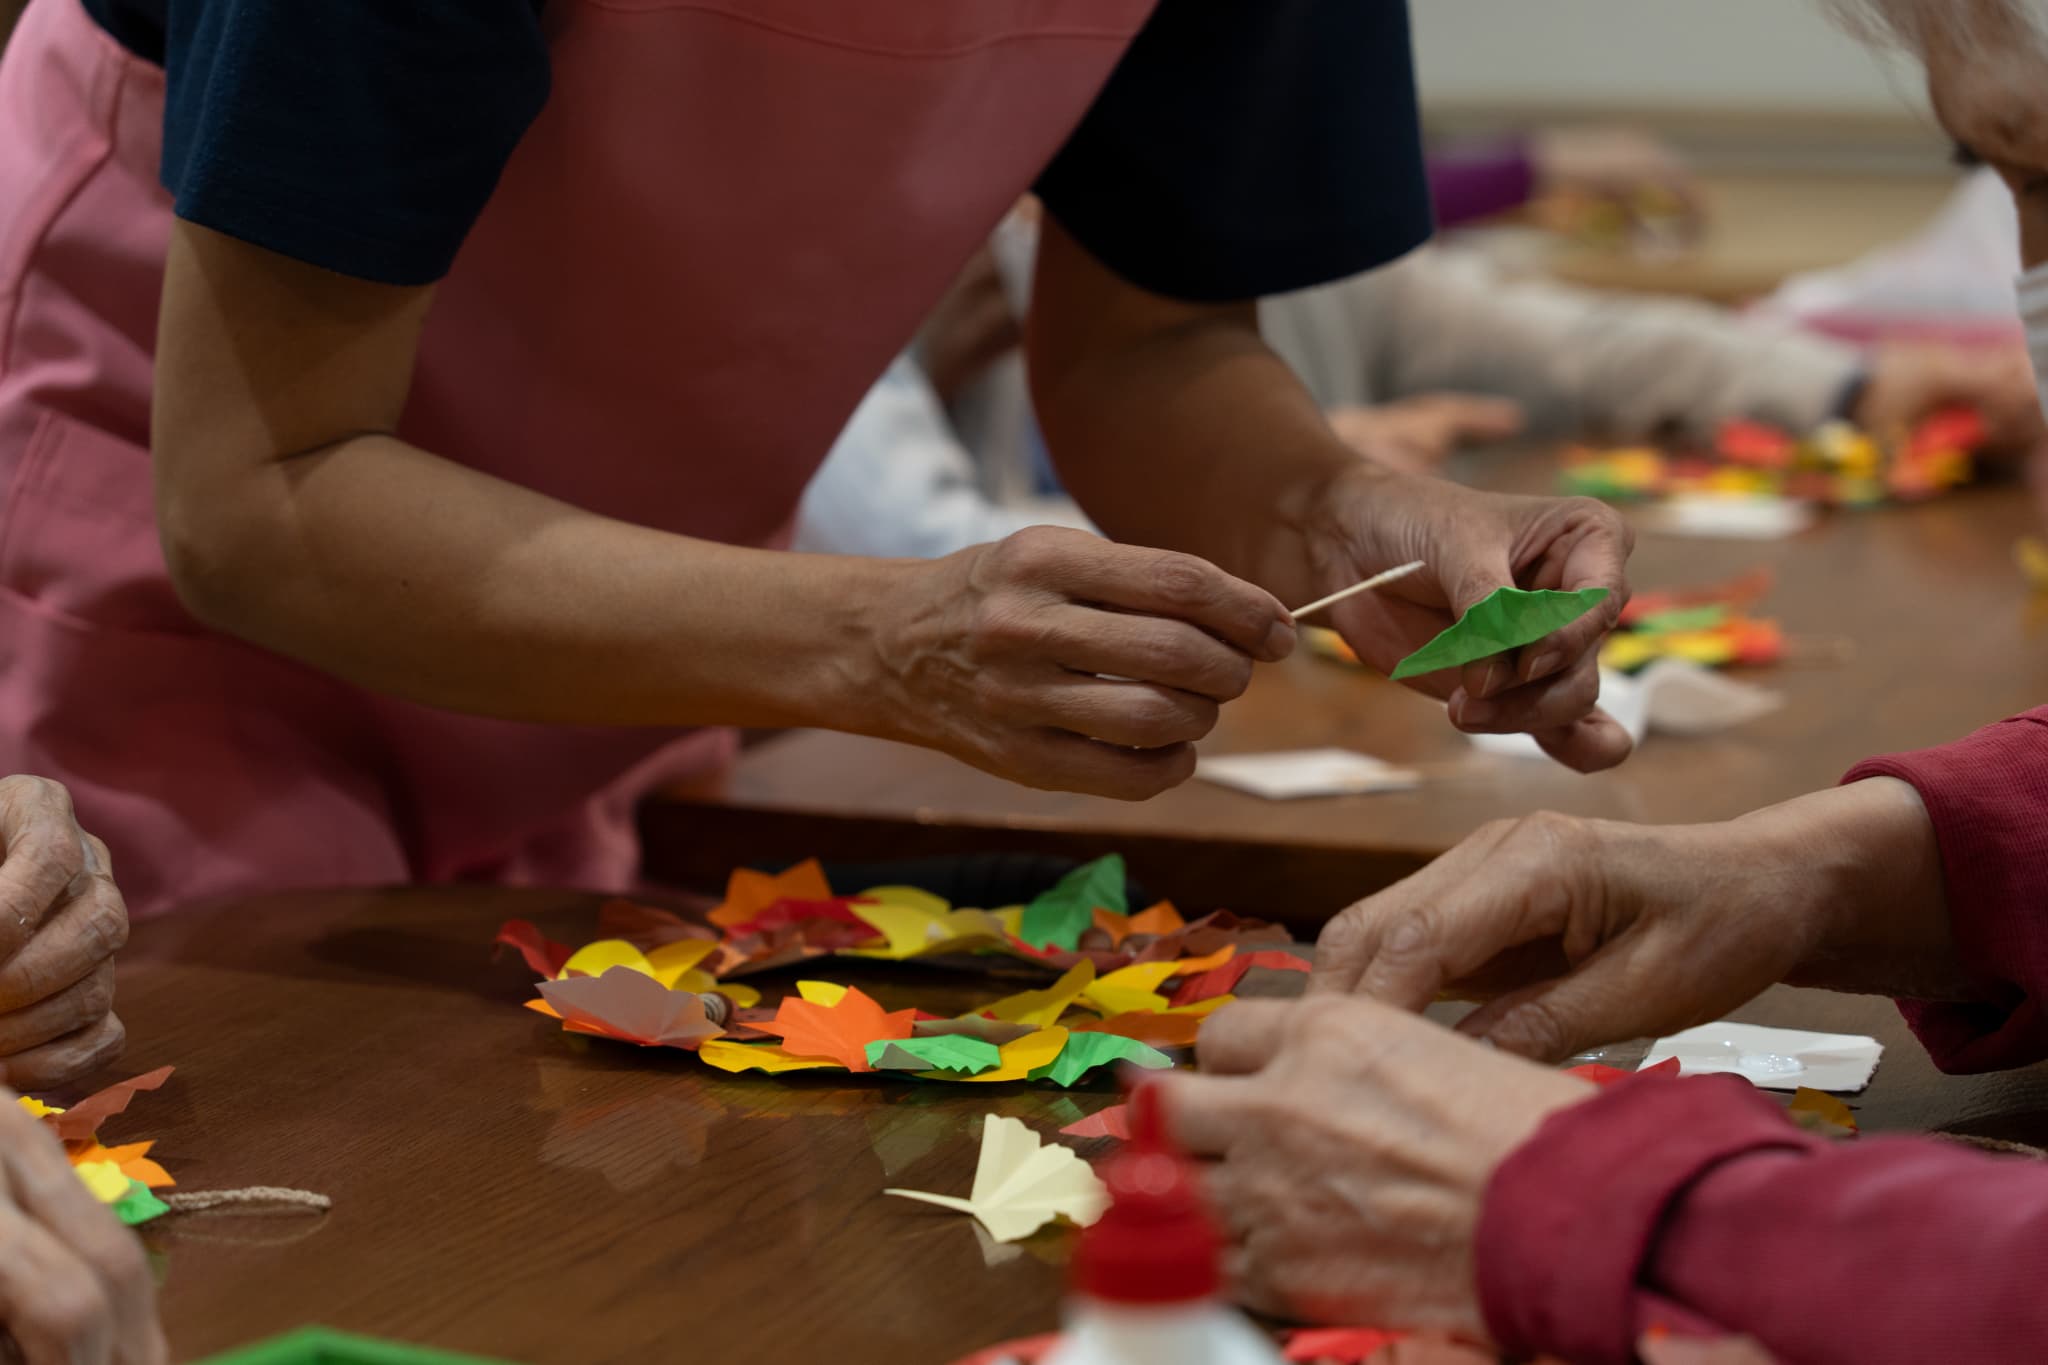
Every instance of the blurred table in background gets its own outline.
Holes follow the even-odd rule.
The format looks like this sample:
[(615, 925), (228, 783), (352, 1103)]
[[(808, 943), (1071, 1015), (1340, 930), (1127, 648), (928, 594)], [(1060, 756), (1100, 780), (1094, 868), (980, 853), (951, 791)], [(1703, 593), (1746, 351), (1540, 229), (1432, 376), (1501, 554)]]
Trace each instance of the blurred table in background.
[[(719, 796), (654, 801), (642, 810), (651, 874), (683, 885), (719, 886), (732, 865), (819, 856), (860, 861), (977, 850), (1032, 850), (1086, 856), (1121, 850), (1148, 888), (1196, 911), (1222, 906), (1311, 927), (1353, 899), (1408, 874), (1489, 820), (1543, 810), (1655, 823), (1715, 820), (1832, 784), (1856, 761), (1873, 753), (1929, 746), (2048, 700), (2048, 601), (2035, 599), (2012, 564), (2012, 542), (2034, 525), (2034, 503), (2017, 487), (1971, 489), (1920, 507), (1832, 513), (1816, 529), (1777, 543), (1640, 537), (1631, 576), (1637, 590), (1708, 583), (1766, 564), (1778, 581), (1759, 609), (1795, 636), (1847, 641), (1851, 661), (1784, 666), (1747, 675), (1786, 694), (1780, 713), (1709, 740), (1651, 737), (1622, 769), (1585, 778), (1542, 761), (1481, 755), (1445, 722), (1439, 704), (1378, 678), (1306, 655), (1261, 671), (1248, 695), (1230, 706), (1203, 751), (1228, 754), (1338, 745), (1428, 771), (1430, 780), (1414, 792), (1275, 803), (1196, 781), (1142, 805), (1018, 787), (926, 750), (831, 732), (792, 732), (749, 749)], [(1470, 480), (1515, 492), (1548, 490), (1558, 467), (1555, 452), (1532, 449), (1467, 457)]]
[(1565, 281), (1598, 288), (1686, 295), (1734, 305), (1769, 293), (1792, 275), (1845, 264), (1875, 249), (1915, 235), (1929, 222), (1955, 188), (1954, 177), (1919, 175), (1830, 175), (1722, 172), (1700, 177), (1709, 215), (1701, 242), (1684, 254), (1663, 258), (1564, 245), (1545, 253), (1545, 271)]

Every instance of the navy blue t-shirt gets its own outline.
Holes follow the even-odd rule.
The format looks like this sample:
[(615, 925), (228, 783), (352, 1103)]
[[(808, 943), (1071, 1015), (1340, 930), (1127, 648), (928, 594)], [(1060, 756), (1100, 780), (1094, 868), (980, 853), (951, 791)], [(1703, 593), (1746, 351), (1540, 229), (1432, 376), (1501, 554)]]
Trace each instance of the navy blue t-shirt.
[[(513, 150), (549, 97), (549, 59), (536, 0), (83, 0), (84, 5), (129, 50), (166, 67), (168, 88), (162, 177), (181, 218), (337, 272), (394, 284), (425, 284), (445, 275)], [(1301, 288), (1379, 265), (1419, 244), (1432, 230), (1417, 120), (1406, 0), (1162, 0), (1083, 121), (1036, 183), (1049, 211), (1103, 263), (1140, 287), (1193, 301), (1248, 298)]]

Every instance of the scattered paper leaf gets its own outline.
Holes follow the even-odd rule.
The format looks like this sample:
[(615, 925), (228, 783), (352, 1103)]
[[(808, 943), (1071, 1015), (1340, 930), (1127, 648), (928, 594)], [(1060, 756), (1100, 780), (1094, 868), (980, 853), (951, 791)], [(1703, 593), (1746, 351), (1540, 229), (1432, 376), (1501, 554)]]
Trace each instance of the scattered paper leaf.
[(1531, 644), (1574, 622), (1604, 602), (1610, 594), (1607, 588), (1592, 588), (1571, 592), (1544, 590), (1532, 592), (1504, 586), (1467, 610), (1459, 620), (1398, 664), (1391, 676), (1399, 680), (1457, 667)]
[(92, 1139), (102, 1121), (125, 1111), (136, 1093), (157, 1090), (173, 1073), (174, 1067), (166, 1066), (105, 1088), (78, 1102), (65, 1111), (46, 1116), (45, 1121), (51, 1125), (59, 1138), (67, 1142)]
[(833, 894), (817, 859), (807, 859), (782, 873), (772, 875), (745, 868), (736, 869), (729, 878), (725, 900), (709, 914), (710, 923), (722, 926), (746, 924), (779, 900), (822, 901), (831, 899)]
[(963, 1078), (968, 1083), (987, 1083), (1023, 1080), (1054, 1061), (1064, 1048), (1070, 1036), (1067, 1029), (1049, 1026), (1001, 1047), (1002, 1065), (995, 1070)]
[(1120, 968), (1100, 977), (1083, 987), (1079, 996), (1081, 1001), (1103, 1015), (1110, 1016), (1132, 1012), (1165, 1009), (1169, 1001), (1157, 989), (1168, 979), (1177, 973), (1180, 964), (1171, 961), (1140, 964)]
[(1289, 1362), (1335, 1362), (1339, 1365), (1363, 1365), (1381, 1351), (1405, 1339), (1408, 1334), (1368, 1328), (1334, 1328), (1330, 1329), (1300, 1329), (1287, 1333), (1282, 1359)]
[(1065, 1010), (1095, 981), (1096, 969), (1092, 960), (1084, 959), (1063, 974), (1054, 985), (1043, 989), (1023, 992), (1001, 999), (974, 1012), (1000, 1020), (1046, 1026), (1056, 1023)]
[(1068, 1125), (1059, 1131), (1064, 1135), (1085, 1138), (1112, 1138), (1128, 1142), (1130, 1138), (1128, 1104), (1117, 1104), (1098, 1111), (1094, 1114)]
[(877, 1040), (866, 1045), (866, 1057), (871, 1067), (878, 1070), (939, 1071), (972, 1074), (997, 1068), (1003, 1063), (1000, 1048), (995, 1044), (965, 1035), (938, 1035), (894, 1040)]
[(873, 1041), (911, 1038), (915, 1010), (886, 1012), (862, 991), (847, 987), (838, 1002), (826, 1006), (805, 998), (784, 998), (773, 1021), (757, 1025), (762, 1031), (782, 1037), (784, 1049), (797, 1056), (828, 1058), (854, 1072), (872, 1071), (866, 1055), (866, 1045)]
[(1801, 1128), (1827, 1136), (1854, 1136), (1859, 1130), (1853, 1111), (1841, 1100), (1822, 1091), (1802, 1086), (1797, 1090), (1788, 1106), (1788, 1114)]
[(64, 1114), (65, 1110), (29, 1096), (18, 1096), (18, 1103), (33, 1117), (41, 1117)]
[(1212, 969), (1183, 980), (1170, 999), (1173, 1006), (1182, 1006), (1234, 992), (1246, 973), (1255, 967), (1306, 973), (1312, 971), (1312, 963), (1298, 955), (1280, 950), (1261, 950), (1239, 955)]
[(636, 946), (624, 940), (611, 939), (594, 941), (579, 948), (566, 960), (556, 978), (565, 979), (575, 976), (600, 977), (615, 967), (626, 968), (653, 979), (657, 973), (646, 955)]
[(966, 1198), (893, 1188), (883, 1193), (933, 1204), (972, 1215), (998, 1242), (1020, 1241), (1056, 1218), (1065, 1217), (1078, 1226), (1087, 1226), (1099, 1219), (1107, 1204), (1107, 1189), (1085, 1160), (1065, 1145), (1043, 1144), (1037, 1134), (1017, 1119), (990, 1115), (985, 1118), (981, 1150), (971, 1194)]
[(995, 1020), (975, 1014), (953, 1019), (919, 1020), (913, 1024), (913, 1037), (928, 1037), (954, 1035), (974, 1037), (999, 1047), (1037, 1031), (1040, 1026), (1029, 1023)]
[(1138, 1011), (1074, 1024), (1072, 1031), (1076, 1033), (1114, 1033), (1156, 1047), (1187, 1047), (1196, 1044), (1204, 1018), (1196, 1014), (1150, 1011)]
[(655, 979), (667, 988), (675, 989), (686, 975), (706, 975), (694, 971), (701, 962), (715, 951), (718, 945), (715, 940), (701, 939), (681, 939), (655, 947), (647, 952), (645, 959)]
[(112, 1211), (121, 1222), (130, 1226), (135, 1226), (161, 1216), (169, 1211), (167, 1206), (159, 1199), (141, 1181), (130, 1181), (127, 1193), (111, 1206)]
[(1092, 922), (1097, 907), (1122, 913), (1127, 910), (1125, 865), (1121, 855), (1111, 854), (1070, 871), (1054, 887), (1038, 896), (1025, 909), (1017, 936), (1031, 947), (1041, 949), (1051, 946), (1073, 951)]
[(814, 980), (804, 980), (796, 983), (800, 999), (828, 1008), (836, 1006), (843, 1000), (850, 988), (842, 983)]
[(943, 917), (953, 909), (948, 901), (924, 889), (905, 885), (889, 885), (876, 887), (859, 892), (855, 899), (881, 905), (895, 906), (920, 911), (928, 917)]
[(148, 1141), (124, 1145), (109, 1149), (94, 1141), (86, 1144), (73, 1144), (68, 1156), (75, 1167), (93, 1163), (110, 1163), (129, 1179), (138, 1180), (150, 1188), (171, 1187), (175, 1181), (164, 1168), (146, 1156), (155, 1143)]
[(1151, 1046), (1120, 1034), (1097, 1032), (1075, 1032), (1070, 1035), (1065, 1046), (1052, 1062), (1031, 1074), (1033, 1079), (1043, 1076), (1062, 1086), (1070, 1086), (1098, 1067), (1115, 1063), (1124, 1063), (1148, 1069), (1170, 1068), (1173, 1060)]
[(75, 1163), (73, 1168), (80, 1180), (98, 1201), (104, 1204), (115, 1204), (128, 1193), (131, 1182), (115, 1163), (103, 1160)]
[(706, 1016), (702, 996), (666, 988), (657, 979), (626, 966), (613, 966), (601, 976), (580, 976), (539, 983), (539, 992), (571, 1031), (602, 1036), (641, 1045), (697, 1050), (703, 1041), (719, 1036), (723, 1030)]
[(1170, 901), (1160, 901), (1143, 911), (1129, 917), (1126, 932), (1131, 935), (1163, 935), (1175, 932), (1185, 927), (1186, 922)]
[(533, 972), (538, 976), (549, 979), (559, 976), (572, 951), (569, 946), (549, 939), (530, 921), (515, 919), (504, 922), (495, 939), (496, 944), (514, 948)]
[(738, 1043), (728, 1039), (711, 1039), (702, 1044), (698, 1050), (700, 1059), (716, 1068), (731, 1072), (759, 1070), (772, 1074), (799, 1070), (836, 1068), (839, 1064), (832, 1059), (797, 1056), (782, 1048), (770, 1045)]

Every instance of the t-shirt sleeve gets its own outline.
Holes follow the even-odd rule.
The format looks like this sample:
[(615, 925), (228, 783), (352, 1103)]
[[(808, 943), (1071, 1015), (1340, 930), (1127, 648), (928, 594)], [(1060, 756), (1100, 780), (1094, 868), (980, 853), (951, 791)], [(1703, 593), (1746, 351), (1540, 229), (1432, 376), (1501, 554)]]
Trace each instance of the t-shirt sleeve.
[(535, 0), (356, 0), (342, 5), (301, 0), (209, 0), (169, 6), (164, 55), (168, 83), (162, 177), (180, 218), (338, 273), (396, 285), (428, 284), (444, 275), (491, 194), (510, 155), (548, 97), (549, 63)]
[(1088, 251), (1125, 279), (1154, 292), (1196, 302), (1243, 299), (1308, 287), (1383, 264), (1422, 243), (1433, 230), (1417, 115), (1407, 8), (1403, 0), (1162, 0), (1076, 131), (1039, 179), (1037, 190), (1050, 212)]

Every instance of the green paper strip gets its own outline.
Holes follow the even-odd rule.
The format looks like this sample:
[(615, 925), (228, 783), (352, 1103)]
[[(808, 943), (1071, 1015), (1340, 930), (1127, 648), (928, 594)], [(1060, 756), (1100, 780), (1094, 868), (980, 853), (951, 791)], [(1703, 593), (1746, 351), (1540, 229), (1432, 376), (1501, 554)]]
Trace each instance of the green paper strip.
[(429, 1348), (341, 1333), (313, 1325), (209, 1359), (199, 1365), (503, 1365), (507, 1363), (475, 1356), (450, 1353)]
[(1709, 604), (1700, 606), (1674, 609), (1646, 616), (1633, 623), (1632, 629), (1647, 634), (1656, 634), (1712, 630), (1724, 624), (1729, 617), (1729, 608), (1724, 604)]
[(110, 1207), (117, 1218), (126, 1225), (133, 1226), (152, 1220), (169, 1212), (168, 1208), (143, 1182), (131, 1178), (127, 1192)]
[(1504, 586), (1470, 608), (1459, 620), (1413, 654), (1402, 660), (1390, 676), (1397, 680), (1457, 667), (1531, 644), (1580, 619), (1611, 595), (1605, 587), (1569, 592), (1543, 590), (1531, 592)]
[(1032, 947), (1041, 949), (1052, 946), (1071, 951), (1077, 947), (1081, 938), (1093, 924), (1093, 911), (1100, 908), (1127, 914), (1125, 865), (1121, 855), (1111, 854), (1074, 870), (1027, 906), (1020, 925), (1019, 937)]
[(1120, 1035), (1101, 1032), (1077, 1032), (1071, 1034), (1062, 1050), (1053, 1062), (1030, 1073), (1030, 1079), (1049, 1079), (1064, 1087), (1071, 1086), (1089, 1072), (1101, 1066), (1121, 1062), (1149, 1069), (1170, 1068), (1173, 1062), (1166, 1054), (1140, 1041)]
[(879, 1070), (960, 1072), (972, 1075), (1001, 1066), (1001, 1053), (997, 1045), (968, 1035), (934, 1035), (893, 1040), (875, 1040), (866, 1044), (865, 1053), (869, 1065)]

